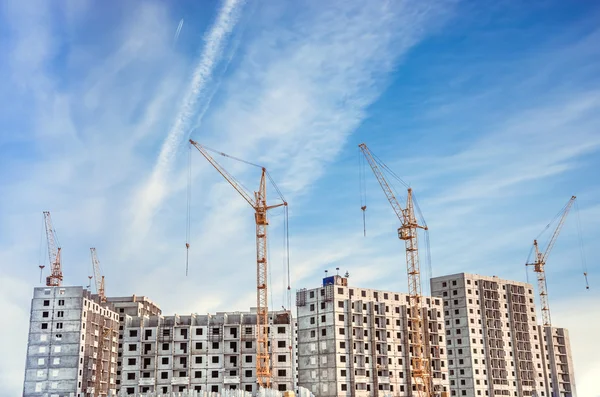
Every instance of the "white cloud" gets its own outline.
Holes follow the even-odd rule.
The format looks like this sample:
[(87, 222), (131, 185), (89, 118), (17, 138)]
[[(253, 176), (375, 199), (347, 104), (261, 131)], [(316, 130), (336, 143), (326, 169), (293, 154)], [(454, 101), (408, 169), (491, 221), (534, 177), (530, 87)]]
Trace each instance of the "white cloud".
[[(282, 188), (289, 192), (301, 191), (321, 175), (322, 165), (330, 162), (342, 148), (346, 138), (366, 116), (366, 107), (374, 101), (385, 87), (387, 77), (400, 57), (424, 36), (427, 25), (434, 22), (447, 11), (441, 3), (434, 16), (427, 12), (429, 3), (416, 4), (407, 2), (363, 4), (359, 3), (332, 2), (320, 10), (300, 11), (287, 26), (281, 26), (258, 33), (255, 41), (248, 48), (243, 61), (244, 68), (234, 75), (226, 86), (227, 98), (207, 125), (207, 129), (219, 129), (219, 139), (234, 141), (233, 151), (247, 153), (259, 158), (258, 162), (281, 169)], [(278, 18), (284, 19), (291, 17), (285, 13)]]

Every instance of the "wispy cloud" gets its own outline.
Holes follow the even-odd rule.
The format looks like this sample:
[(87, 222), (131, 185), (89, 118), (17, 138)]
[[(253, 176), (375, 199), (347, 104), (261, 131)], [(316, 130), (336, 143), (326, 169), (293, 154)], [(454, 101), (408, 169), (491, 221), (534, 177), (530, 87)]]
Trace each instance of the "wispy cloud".
[(246, 153), (273, 167), (279, 168), (283, 187), (289, 192), (300, 191), (320, 177), (323, 165), (332, 161), (342, 148), (347, 137), (367, 115), (366, 109), (386, 87), (387, 78), (401, 57), (427, 33), (425, 26), (434, 25), (447, 15), (448, 10), (442, 3), (433, 11), (428, 2), (417, 4), (407, 2), (362, 4), (342, 2), (329, 2), (328, 6), (317, 9), (291, 10), (276, 16), (283, 20), (291, 19), (288, 26), (278, 26), (265, 32), (257, 32), (257, 38), (246, 49), (242, 70), (235, 74), (225, 88), (227, 99), (207, 122), (207, 129), (219, 129), (221, 138), (234, 142), (234, 151)]
[[(159, 153), (158, 160), (148, 181), (142, 188), (136, 202), (136, 217), (134, 222), (138, 231), (147, 229), (154, 213), (160, 205), (166, 194), (166, 179), (172, 167), (173, 157), (183, 143), (183, 139), (190, 126), (193, 117), (198, 110), (197, 105), (202, 100), (201, 96), (204, 92), (207, 84), (211, 79), (214, 70), (220, 60), (223, 49), (229, 36), (236, 25), (244, 0), (225, 0), (222, 5), (213, 24), (205, 37), (201, 55), (192, 75), (191, 81), (184, 95), (178, 112)], [(181, 22), (177, 31), (177, 36), (181, 27)]]

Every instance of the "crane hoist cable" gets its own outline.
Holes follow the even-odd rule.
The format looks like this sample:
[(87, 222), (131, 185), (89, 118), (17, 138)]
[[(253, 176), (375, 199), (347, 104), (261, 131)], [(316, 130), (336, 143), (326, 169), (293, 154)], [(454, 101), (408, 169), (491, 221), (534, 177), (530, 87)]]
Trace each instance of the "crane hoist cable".
[(282, 308), (285, 310), (291, 310), (291, 280), (290, 267), (289, 244), (289, 217), (288, 206), (284, 206), (281, 213), (274, 213), (271, 215), (271, 219), (282, 216), (282, 244), (281, 248), (282, 258), (281, 268), (282, 292), (281, 296), (282, 302)]
[(190, 144), (188, 151), (188, 161), (187, 184), (187, 205), (186, 212), (187, 210), (186, 223), (186, 244), (185, 242), (186, 250), (186, 277), (188, 276), (189, 266), (189, 256), (191, 223), (191, 195), (192, 173), (192, 157), (191, 155), (192, 151), (192, 147)]
[(359, 176), (359, 187), (360, 203), (361, 207), (360, 208), (362, 212), (363, 224), (363, 235), (366, 236), (366, 219), (367, 199), (367, 195), (365, 179), (365, 158), (359, 150), (358, 154)]
[(290, 252), (289, 229), (289, 207), (285, 205), (285, 219), (284, 217), (285, 225), (285, 259), (286, 263), (287, 283), (287, 304), (288, 310), (292, 310), (291, 285), (290, 262)]
[(586, 260), (582, 232), (580, 214), (578, 201), (576, 201), (575, 204), (576, 215), (578, 232), (578, 236), (579, 244), (581, 259), (583, 275), (585, 280), (586, 288), (589, 291), (588, 274), (587, 265)]
[[(431, 256), (430, 239), (429, 229), (419, 205), (415, 194), (413, 192), (413, 199), (416, 211), (417, 211), (419, 221), (424, 227), (423, 231), (425, 236), (426, 260), (427, 270), (426, 279), (430, 279), (433, 277)], [(426, 287), (426, 291), (428, 291), (426, 295), (430, 295), (431, 292), (429, 287), (429, 283), (425, 283)]]

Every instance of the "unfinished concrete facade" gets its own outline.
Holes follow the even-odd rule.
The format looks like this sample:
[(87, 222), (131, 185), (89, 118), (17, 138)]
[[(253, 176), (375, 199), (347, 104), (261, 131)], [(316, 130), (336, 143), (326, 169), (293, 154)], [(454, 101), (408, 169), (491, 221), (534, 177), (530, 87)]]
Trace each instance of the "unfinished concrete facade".
[[(408, 338), (410, 325), (407, 316), (408, 294), (351, 287), (347, 286), (347, 278), (335, 276), (324, 279), (322, 287), (299, 290), (296, 297), (298, 329), (298, 385), (307, 388), (319, 397), (338, 396), (370, 397), (384, 395), (411, 396), (413, 388), (410, 372), (410, 362), (411, 352)], [(427, 357), (430, 361), (434, 395), (441, 396), (448, 388), (444, 324), (441, 299), (424, 298), (423, 316), (425, 329), (428, 334), (425, 338)]]
[(543, 345), (544, 349), (543, 362), (547, 387), (546, 391), (546, 395), (554, 397), (576, 397), (575, 377), (570, 345), (568, 330), (564, 328), (546, 327), (539, 327), (539, 339), (544, 341)]
[(531, 284), (478, 275), (460, 273), (431, 279), (431, 290), (433, 295), (443, 299), (446, 325), (451, 396), (535, 396), (539, 397), (552, 396), (549, 392), (548, 373), (549, 369), (541, 327), (537, 323), (534, 290)]
[(118, 315), (107, 307), (100, 304), (97, 296), (93, 295), (82, 287), (64, 287), (35, 287), (32, 302), (23, 396), (28, 397), (48, 397), (73, 395), (77, 396), (104, 395), (111, 391), (115, 391), (116, 383), (116, 372)]
[[(157, 391), (163, 393), (191, 390), (219, 392), (223, 389), (241, 389), (252, 392), (257, 392), (256, 363), (256, 312), (235, 312), (203, 315), (171, 316), (125, 316), (122, 345), (121, 387), (129, 394)], [(294, 390), (294, 361), (293, 351), (294, 327), (290, 312), (270, 312), (269, 343), (271, 347), (272, 387), (281, 390)]]
[(141, 296), (131, 295), (133, 296), (119, 297), (108, 297), (107, 301), (119, 315), (119, 337), (117, 364), (117, 378), (116, 385), (117, 391), (120, 391), (121, 375), (123, 362), (123, 345), (125, 322), (127, 316), (157, 316), (161, 314), (161, 309), (155, 303), (145, 296)]

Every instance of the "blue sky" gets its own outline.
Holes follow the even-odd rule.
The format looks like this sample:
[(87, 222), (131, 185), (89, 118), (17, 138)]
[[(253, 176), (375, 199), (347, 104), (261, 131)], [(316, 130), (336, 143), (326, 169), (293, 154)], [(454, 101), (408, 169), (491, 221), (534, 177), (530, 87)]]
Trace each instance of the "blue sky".
[[(14, 328), (2, 327), (0, 367), (1, 396), (18, 395), (22, 386), (29, 304), (33, 287), (39, 285), (39, 266), (45, 248), (40, 242), (43, 210), (50, 210), (62, 245), (65, 284), (86, 285), (91, 269), (89, 247), (96, 246), (111, 295), (146, 294), (169, 313), (245, 310), (254, 305), (254, 240), (252, 210), (199, 154), (192, 152), (192, 181), (190, 275), (185, 277), (185, 241), (188, 138), (267, 167), (290, 203), (292, 290), (317, 285), (325, 269), (351, 272), (351, 285), (406, 291), (404, 249), (395, 235), (398, 224), (371, 174), (367, 173), (367, 237), (362, 237), (357, 143), (364, 142), (414, 189), (430, 229), (433, 275), (465, 271), (526, 281), (524, 265), (533, 239), (573, 193), (577, 195), (591, 289), (584, 290), (575, 213), (571, 214), (547, 265), (553, 323), (570, 329), (579, 391), (581, 396), (599, 396), (594, 377), (600, 370), (600, 348), (593, 341), (595, 325), (600, 327), (597, 284), (600, 207), (600, 45), (600, 8), (594, 1), (481, 1), (265, 2), (228, 0), (166, 2), (64, 1), (59, 6), (43, 3), (7, 1), (0, 8), (0, 127), (0, 308), (16, 322)], [(286, 304), (281, 211), (271, 217), (271, 270), (272, 308)], [(250, 188), (257, 186), (259, 176), (253, 168), (222, 158), (218, 160)]]

